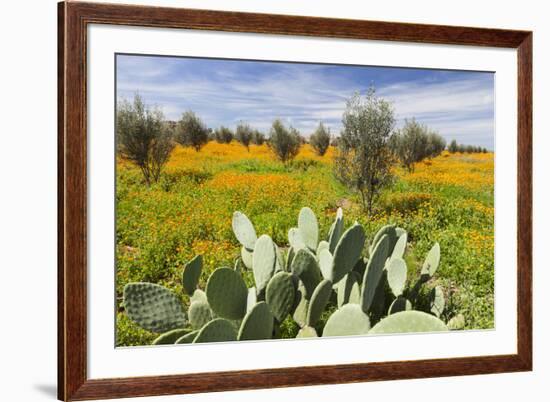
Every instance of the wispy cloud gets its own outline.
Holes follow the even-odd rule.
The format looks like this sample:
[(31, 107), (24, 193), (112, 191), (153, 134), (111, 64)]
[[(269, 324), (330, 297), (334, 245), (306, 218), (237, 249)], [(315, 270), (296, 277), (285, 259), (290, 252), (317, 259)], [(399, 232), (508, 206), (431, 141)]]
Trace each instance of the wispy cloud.
[(148, 103), (160, 106), (168, 119), (177, 120), (184, 110), (193, 110), (211, 127), (222, 125), (233, 127), (242, 120), (262, 130), (268, 130), (273, 119), (279, 117), (293, 125), (305, 135), (309, 135), (320, 120), (330, 126), (333, 133), (338, 133), (342, 125), (341, 120), (346, 100), (356, 91), (364, 92), (372, 83), (379, 94), (394, 104), (398, 126), (403, 124), (404, 119), (413, 117), (437, 130), (449, 141), (453, 138), (460, 142), (493, 148), (494, 126), (493, 119), (494, 115), (493, 76), (489, 73), (354, 66), (242, 61), (162, 57), (127, 56), (119, 55), (117, 61), (117, 96), (129, 98), (138, 91)]

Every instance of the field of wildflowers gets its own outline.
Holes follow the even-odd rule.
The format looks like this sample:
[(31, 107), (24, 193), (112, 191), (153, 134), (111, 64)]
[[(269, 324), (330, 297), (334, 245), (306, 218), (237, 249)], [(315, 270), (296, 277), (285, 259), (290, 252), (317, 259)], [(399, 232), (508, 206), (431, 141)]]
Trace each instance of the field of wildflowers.
[[(139, 168), (120, 160), (117, 167), (116, 211), (117, 215), (116, 248), (117, 295), (119, 306), (117, 317), (117, 346), (141, 345), (150, 343), (156, 336), (139, 328), (124, 315), (120, 305), (122, 290), (126, 282), (149, 281), (169, 287), (185, 298), (181, 288), (180, 274), (184, 264), (196, 254), (203, 254), (205, 267), (200, 284), (202, 288), (211, 271), (220, 266), (231, 266), (241, 251), (231, 229), (232, 214), (236, 210), (242, 211), (254, 222), (257, 232), (269, 234), (280, 247), (287, 247), (287, 230), (295, 224), (298, 213), (303, 206), (311, 207), (318, 217), (322, 237), (326, 236), (337, 208), (343, 207), (347, 225), (356, 220), (363, 224), (370, 240), (382, 224), (395, 223), (409, 232), (409, 248), (407, 259), (412, 278), (432, 244), (437, 241), (441, 246), (441, 262), (436, 282), (446, 290), (447, 312), (449, 318), (461, 312), (466, 319), (466, 329), (493, 328), (493, 249), (493, 153), (465, 154), (444, 152), (438, 157), (418, 163), (412, 173), (396, 167), (394, 184), (384, 192), (375, 213), (368, 218), (363, 212), (358, 198), (335, 180), (332, 172), (333, 148), (320, 158), (307, 143), (290, 166), (285, 166), (274, 159), (267, 146), (251, 145), (249, 151), (239, 143), (221, 144), (211, 141), (199, 153), (191, 148), (175, 147), (159, 182), (149, 187), (145, 186)], [(246, 277), (247, 285), (252, 286), (252, 277)]]

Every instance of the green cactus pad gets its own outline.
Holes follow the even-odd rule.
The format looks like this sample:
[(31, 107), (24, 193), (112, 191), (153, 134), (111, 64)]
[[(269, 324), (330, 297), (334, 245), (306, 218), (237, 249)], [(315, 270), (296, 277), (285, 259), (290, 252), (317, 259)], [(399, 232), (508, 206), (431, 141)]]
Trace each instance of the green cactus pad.
[(296, 338), (301, 338), (318, 337), (316, 330), (312, 327), (306, 326), (302, 328), (301, 328), (296, 336)]
[(271, 339), (273, 331), (273, 322), (274, 318), (268, 306), (265, 302), (258, 302), (247, 314), (243, 320), (238, 335), (238, 340), (252, 340)]
[(212, 312), (208, 303), (203, 301), (198, 301), (200, 302), (195, 302), (190, 305), (188, 312), (188, 316), (192, 327), (196, 329), (199, 329), (212, 319)]
[(375, 247), (367, 265), (362, 284), (361, 307), (366, 314), (370, 308), (376, 292), (377, 287), (383, 272), (388, 252), (389, 242), (388, 236), (384, 234), (380, 239)]
[(247, 297), (247, 301), (246, 312), (248, 313), (257, 302), (257, 295), (256, 288), (254, 287), (248, 289)]
[(203, 263), (203, 259), (202, 255), (197, 255), (190, 261), (184, 266), (182, 277), (182, 284), (185, 291), (188, 295), (192, 295), (197, 287), (202, 269)]
[(175, 341), (175, 344), (188, 344), (193, 343), (193, 342), (198, 334), (199, 332), (199, 330), (195, 330), (195, 331), (190, 332), (182, 336)]
[[(316, 252), (317, 257), (319, 258), (320, 252), (324, 249), (329, 250), (329, 244), (327, 241), (323, 240), (319, 242)], [(330, 254), (330, 251), (329, 252)]]
[(397, 236), (396, 229), (394, 225), (386, 225), (381, 228), (375, 235), (374, 239), (369, 248), (369, 255), (373, 256), (372, 255), (376, 246), (383, 236), (386, 235), (388, 238), (388, 248), (387, 253), (384, 259), (386, 259), (391, 254), (393, 250), (397, 240)]
[(360, 290), (360, 279), (359, 275), (355, 271), (351, 271), (338, 283), (337, 294), (337, 303), (339, 308), (348, 303), (352, 303), (359, 304), (361, 299)]
[(366, 267), (368, 263), (368, 259), (366, 258), (360, 258), (354, 266), (353, 270), (351, 270), (355, 272), (360, 276), (358, 277), (363, 278), (366, 268)]
[(426, 280), (432, 277), (435, 273), (439, 265), (440, 261), (440, 248), (439, 243), (436, 242), (427, 255), (422, 268), (421, 272), (421, 276)]
[(285, 269), (285, 264), (283, 255), (281, 251), (278, 246), (274, 243), (276, 254), (276, 263), (275, 272), (284, 271)]
[(140, 283), (130, 283), (125, 286), (123, 292), (123, 303), (128, 317), (142, 328), (157, 333), (163, 333), (175, 329), (184, 327), (186, 320), (182, 303), (176, 295), (166, 288), (155, 284), (138, 282)]
[(367, 333), (370, 329), (370, 321), (368, 316), (364, 313), (359, 305), (355, 304), (346, 304), (332, 314), (327, 321), (323, 330), (322, 337), (335, 336), (343, 336), (362, 335)]
[(399, 257), (395, 257), (390, 259), (387, 265), (387, 280), (390, 287), (393, 293), (396, 297), (400, 296), (403, 292), (406, 283), (407, 277), (407, 267), (406, 263), (403, 259)]
[(268, 284), (266, 290), (266, 301), (272, 312), (275, 318), (278, 322), (282, 322), (290, 312), (293, 306), (296, 292), (292, 274), (285, 272), (279, 272), (273, 276), (273, 277)]
[(304, 284), (300, 281), (296, 294), (295, 303), (296, 307), (293, 313), (293, 319), (300, 327), (304, 327), (306, 324), (308, 308), (309, 308), (309, 302), (306, 296), (306, 290)]
[(176, 329), (169, 331), (162, 334), (151, 343), (154, 345), (160, 345), (175, 344), (176, 341), (181, 337), (189, 333), (189, 330), (183, 329)]
[(303, 207), (300, 211), (298, 218), (298, 228), (307, 247), (314, 252), (316, 251), (318, 243), (319, 231), (317, 219), (313, 211), (307, 207)]
[(445, 307), (445, 298), (443, 290), (440, 286), (435, 286), (437, 287), (433, 288), (430, 294), (430, 310), (433, 314), (439, 318), (443, 312)]
[(361, 256), (365, 242), (365, 233), (363, 228), (360, 224), (356, 223), (343, 233), (335, 249), (333, 258), (332, 271), (328, 279), (335, 283), (339, 282), (347, 273), (351, 271)]
[(233, 231), (237, 239), (244, 247), (250, 251), (253, 251), (254, 249), (257, 238), (256, 232), (253, 225), (246, 215), (238, 211), (233, 213), (232, 225)]
[(222, 342), (237, 341), (237, 332), (233, 324), (229, 321), (225, 319), (221, 318), (216, 318), (208, 323), (200, 329), (193, 342), (194, 343)]
[(296, 251), (307, 247), (305, 241), (301, 232), (298, 228), (291, 228), (288, 233), (288, 238), (290, 246)]
[(396, 333), (432, 332), (448, 331), (448, 329), (444, 322), (430, 314), (418, 311), (403, 311), (388, 316), (376, 324), (369, 332), (369, 334)]
[(262, 235), (257, 241), (254, 249), (253, 258), (253, 273), (257, 291), (259, 295), (264, 290), (275, 271), (276, 263), (276, 251), (275, 246), (271, 238), (267, 235)]
[(253, 265), (253, 252), (248, 251), (243, 245), (241, 248), (241, 258), (244, 266), (248, 269), (252, 269)]
[(196, 289), (193, 294), (190, 298), (190, 303), (192, 303), (202, 301), (207, 302), (207, 300), (206, 293), (203, 291), (199, 289)]
[(447, 325), (450, 330), (463, 330), (465, 326), (465, 319), (463, 315), (459, 314), (451, 318), (447, 324)]
[(285, 271), (287, 272), (291, 272), (291, 267), (293, 259), (294, 259), (295, 253), (294, 249), (291, 247), (290, 247), (287, 254), (286, 261)]
[(309, 300), (315, 288), (321, 280), (321, 274), (319, 266), (314, 255), (306, 249), (299, 249), (297, 252), (293, 260), (291, 268), (292, 272), (297, 276), (298, 276), (305, 286), (306, 292), (305, 297)]
[(332, 272), (333, 261), (333, 257), (332, 255), (328, 249), (322, 249), (318, 255), (319, 262), (319, 266), (321, 271), (321, 273), (324, 279), (330, 279)]
[(308, 309), (306, 319), (306, 326), (314, 326), (317, 322), (321, 316), (327, 304), (332, 292), (332, 282), (325, 279), (318, 284), (313, 293)]
[(329, 251), (333, 254), (339, 241), (343, 233), (344, 229), (343, 212), (341, 208), (338, 208), (335, 221), (334, 222), (329, 233), (329, 240), (328, 238), (329, 246)]
[(206, 295), (210, 306), (213, 312), (218, 316), (229, 319), (236, 320), (240, 319), (245, 315), (248, 290), (244, 281), (239, 273), (229, 268), (218, 268), (213, 272), (208, 280), (206, 287)]
[(411, 302), (402, 296), (399, 296), (393, 301), (388, 310), (388, 315), (394, 314), (399, 312), (404, 311), (412, 310), (412, 306)]
[(403, 258), (404, 255), (406, 250), (408, 236), (406, 232), (399, 236), (396, 242), (392, 252), (390, 258)]

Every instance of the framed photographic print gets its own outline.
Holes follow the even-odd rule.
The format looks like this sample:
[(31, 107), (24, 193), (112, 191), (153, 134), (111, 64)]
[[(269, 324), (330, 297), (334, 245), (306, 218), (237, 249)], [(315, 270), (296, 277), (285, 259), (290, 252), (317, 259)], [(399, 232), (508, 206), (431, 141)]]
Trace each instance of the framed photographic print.
[(532, 368), (531, 197), (532, 32), (153, 7), (64, 2), (59, 3), (59, 204), (58, 397), (62, 400), (80, 400), (522, 371)]

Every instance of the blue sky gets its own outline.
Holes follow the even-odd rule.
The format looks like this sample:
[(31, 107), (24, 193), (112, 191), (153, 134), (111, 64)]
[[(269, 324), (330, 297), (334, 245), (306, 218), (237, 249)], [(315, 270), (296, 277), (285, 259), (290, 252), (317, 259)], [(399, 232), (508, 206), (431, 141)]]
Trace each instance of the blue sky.
[(137, 91), (147, 104), (161, 107), (167, 119), (177, 120), (186, 109), (195, 111), (209, 127), (215, 128), (221, 125), (233, 128), (242, 120), (267, 133), (274, 118), (280, 118), (295, 127), (306, 137), (313, 132), (320, 121), (329, 126), (333, 134), (338, 134), (342, 128), (341, 120), (346, 100), (356, 91), (364, 92), (373, 84), (378, 94), (393, 103), (399, 128), (406, 118), (412, 118), (436, 130), (449, 141), (454, 138), (460, 143), (483, 146), (493, 150), (494, 132), (494, 73), (381, 67), (291, 63), (126, 55), (117, 55), (117, 97), (131, 99)]

